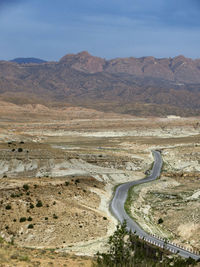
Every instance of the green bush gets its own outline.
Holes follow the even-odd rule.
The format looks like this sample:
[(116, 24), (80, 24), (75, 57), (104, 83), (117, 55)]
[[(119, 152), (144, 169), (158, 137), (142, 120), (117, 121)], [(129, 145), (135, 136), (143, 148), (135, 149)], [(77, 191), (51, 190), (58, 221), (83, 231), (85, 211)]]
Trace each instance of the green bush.
[(162, 218), (160, 218), (159, 217), (158, 224), (162, 224), (164, 222)]
[(33, 220), (32, 217), (28, 217), (27, 221), (32, 221)]
[(23, 187), (24, 190), (28, 191), (29, 189), (29, 188), (28, 184), (24, 184)]
[(56, 219), (58, 219), (58, 216), (55, 214), (53, 214), (53, 218)]
[(11, 205), (9, 204), (8, 205), (7, 204), (5, 208), (7, 209), (5, 210), (10, 210), (11, 209)]
[(42, 207), (43, 205), (43, 204), (41, 200), (37, 200), (39, 201), (37, 202), (36, 207)]
[(26, 221), (26, 217), (21, 217), (19, 221), (21, 222), (25, 222)]
[(30, 203), (30, 208), (33, 209), (34, 208), (34, 204)]
[(29, 224), (28, 227), (28, 229), (33, 229), (34, 227), (34, 225), (33, 224)]

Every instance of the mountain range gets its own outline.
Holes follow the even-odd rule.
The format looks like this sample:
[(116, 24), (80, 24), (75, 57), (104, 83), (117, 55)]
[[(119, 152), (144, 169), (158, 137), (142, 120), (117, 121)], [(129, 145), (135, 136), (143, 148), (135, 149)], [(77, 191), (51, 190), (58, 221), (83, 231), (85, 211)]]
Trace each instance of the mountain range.
[(29, 64), (33, 63), (38, 64), (44, 63), (47, 61), (40, 59), (36, 58), (32, 58), (32, 57), (30, 58), (16, 58), (12, 60), (11, 61), (11, 62), (15, 62), (19, 64)]
[(185, 116), (200, 115), (200, 59), (192, 59), (181, 56), (159, 59), (152, 57), (130, 58), (119, 58), (108, 60), (90, 55), (87, 51), (76, 54), (69, 54), (63, 57), (57, 62), (16, 62), (0, 61), (0, 100), (11, 102), (17, 104), (37, 103), (49, 106), (81, 106), (98, 110), (148, 116), (161, 116), (171, 114)]

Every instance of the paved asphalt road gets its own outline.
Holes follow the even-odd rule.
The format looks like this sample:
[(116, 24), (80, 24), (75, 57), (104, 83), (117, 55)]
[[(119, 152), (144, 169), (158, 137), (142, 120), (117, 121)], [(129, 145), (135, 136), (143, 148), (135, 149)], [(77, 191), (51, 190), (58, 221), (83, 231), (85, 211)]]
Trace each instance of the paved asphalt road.
[(138, 236), (142, 237), (149, 242), (155, 245), (161, 247), (165, 246), (164, 247), (174, 253), (178, 252), (180, 256), (186, 258), (190, 257), (196, 260), (200, 258), (200, 256), (197, 255), (191, 252), (179, 247), (174, 244), (168, 243), (166, 243), (158, 238), (150, 235), (145, 232), (133, 219), (129, 217), (124, 208), (125, 200), (126, 202), (128, 192), (131, 187), (137, 185), (153, 181), (160, 176), (162, 165), (162, 158), (160, 152), (156, 151), (153, 151), (154, 159), (155, 159), (154, 163), (153, 168), (150, 175), (147, 177), (140, 180), (135, 181), (131, 182), (128, 182), (117, 187), (115, 194), (110, 206), (113, 215), (122, 223), (125, 219), (127, 223), (127, 229), (133, 231), (131, 232), (135, 232)]

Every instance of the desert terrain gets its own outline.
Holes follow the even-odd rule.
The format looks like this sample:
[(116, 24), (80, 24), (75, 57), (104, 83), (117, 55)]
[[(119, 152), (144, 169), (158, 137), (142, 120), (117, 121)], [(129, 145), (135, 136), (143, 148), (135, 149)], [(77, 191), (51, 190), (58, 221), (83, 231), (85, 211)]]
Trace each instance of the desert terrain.
[[(184, 118), (179, 117), (145, 118), (113, 113), (106, 113), (78, 107), (52, 108), (41, 105), (24, 105), (20, 106), (2, 101), (0, 108), (0, 208), (0, 234), (2, 240), (1, 250), (10, 245), (10, 251), (14, 251), (18, 248), (26, 255), (25, 248), (31, 250), (30, 255), (38, 255), (38, 266), (48, 266), (48, 252), (52, 251), (55, 258), (50, 266), (60, 266), (55, 263), (57, 258), (63, 259), (62, 255), (66, 255), (66, 266), (71, 266), (67, 260), (73, 260), (74, 254), (78, 255), (82, 265), (90, 266), (91, 262), (90, 258), (84, 258), (92, 256), (98, 251), (104, 251), (109, 236), (114, 232), (117, 222), (110, 212), (109, 205), (113, 195), (116, 185), (144, 177), (146, 172), (151, 169), (153, 158), (151, 151), (156, 148), (162, 150), (163, 168), (161, 176), (158, 180), (148, 184), (138, 186), (132, 189), (130, 206), (132, 215), (146, 231), (153, 233), (185, 246), (198, 250), (200, 249), (200, 202), (200, 126), (198, 117)], [(46, 251), (47, 255), (43, 259), (40, 251)], [(9, 260), (7, 255), (1, 264), (6, 264)], [(14, 259), (16, 266), (24, 266), (16, 263), (18, 258)], [(26, 266), (34, 266), (32, 262), (28, 262)]]

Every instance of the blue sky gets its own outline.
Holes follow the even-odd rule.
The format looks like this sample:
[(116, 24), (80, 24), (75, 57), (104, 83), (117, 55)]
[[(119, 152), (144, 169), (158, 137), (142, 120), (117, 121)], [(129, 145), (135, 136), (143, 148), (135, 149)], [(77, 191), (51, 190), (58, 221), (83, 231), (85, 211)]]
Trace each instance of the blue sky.
[(17, 57), (37, 57), (49, 60), (57, 60), (64, 55), (70, 53), (75, 53), (86, 50), (94, 55), (106, 58), (125, 57), (133, 56), (137, 57), (150, 55), (157, 57), (171, 57), (182, 54), (188, 57), (198, 58), (200, 49), (200, 0), (56, 0), (0, 0), (0, 59), (11, 59)]

